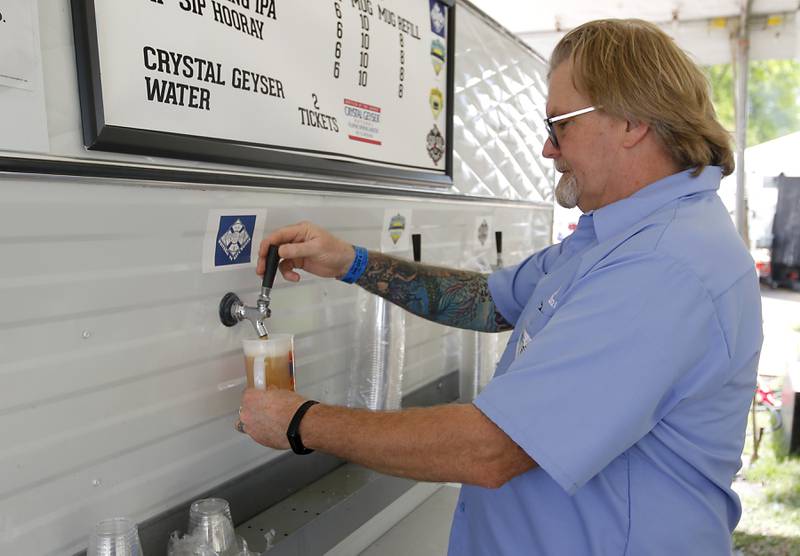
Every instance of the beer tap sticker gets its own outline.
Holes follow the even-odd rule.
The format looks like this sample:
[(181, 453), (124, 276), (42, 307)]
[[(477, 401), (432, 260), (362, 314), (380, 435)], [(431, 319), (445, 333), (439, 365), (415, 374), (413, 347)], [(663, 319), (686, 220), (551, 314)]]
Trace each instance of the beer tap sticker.
[(445, 140), (438, 127), (434, 124), (433, 129), (428, 134), (426, 140), (426, 145), (429, 156), (437, 165), (444, 155), (445, 151)]
[(444, 42), (438, 39), (434, 39), (431, 43), (431, 51), (430, 49), (431, 60), (436, 76), (440, 76), (446, 60), (446, 47)]
[(246, 268), (254, 268), (257, 263), (259, 245), (263, 237), (266, 217), (266, 209), (227, 209), (209, 211), (203, 249), (202, 271), (205, 273)]
[(438, 120), (440, 115), (441, 115), (444, 104), (444, 96), (441, 90), (437, 88), (432, 88), (430, 94), (430, 105), (433, 116), (435, 120)]
[(412, 209), (395, 209), (385, 209), (381, 237), (381, 251), (385, 253), (390, 252), (407, 251), (411, 249), (409, 238), (411, 234), (412, 214)]
[(454, 18), (450, 0), (332, 0), (309, 7), (309, 3), (289, 0), (72, 0), (77, 21), (86, 27), (77, 30), (82, 91), (99, 90), (96, 106), (87, 97), (82, 115), (95, 125), (86, 126), (87, 147), (109, 151), (124, 145), (129, 152), (177, 155), (219, 162), (261, 161), (268, 168), (273, 161), (306, 172), (318, 169), (425, 180), (446, 186), (452, 170), (446, 167), (451, 86), (446, 68), (449, 45), (448, 24)]
[(493, 218), (491, 215), (483, 215), (475, 218), (472, 230), (473, 230), (470, 242), (472, 244), (473, 250), (478, 252), (491, 251), (493, 247), (493, 237), (494, 233)]

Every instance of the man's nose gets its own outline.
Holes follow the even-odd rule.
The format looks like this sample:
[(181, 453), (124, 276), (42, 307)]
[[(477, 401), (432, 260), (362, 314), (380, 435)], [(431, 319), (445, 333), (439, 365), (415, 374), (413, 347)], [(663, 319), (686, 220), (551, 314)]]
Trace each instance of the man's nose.
[(546, 141), (543, 146), (542, 153), (545, 158), (555, 159), (560, 153), (559, 149), (553, 145), (552, 140), (548, 137)]

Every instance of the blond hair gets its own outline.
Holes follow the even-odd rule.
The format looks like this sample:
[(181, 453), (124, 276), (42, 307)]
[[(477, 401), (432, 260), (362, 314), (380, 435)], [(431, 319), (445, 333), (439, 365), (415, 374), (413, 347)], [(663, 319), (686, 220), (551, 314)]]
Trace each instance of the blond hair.
[(550, 72), (569, 59), (573, 64), (573, 83), (576, 89), (587, 95), (593, 104), (613, 116), (650, 125), (677, 165), (683, 169), (696, 168), (692, 175), (698, 175), (707, 164), (720, 166), (724, 175), (730, 175), (735, 168), (730, 135), (718, 121), (710, 97), (709, 83), (700, 69), (674, 42), (669, 36), (654, 24), (636, 19), (607, 19), (588, 22), (567, 33), (556, 46), (550, 61)]

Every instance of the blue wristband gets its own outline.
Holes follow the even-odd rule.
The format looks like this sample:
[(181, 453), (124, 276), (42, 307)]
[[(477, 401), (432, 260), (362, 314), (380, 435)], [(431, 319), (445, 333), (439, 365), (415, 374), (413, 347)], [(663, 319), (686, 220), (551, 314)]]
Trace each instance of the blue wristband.
[(350, 284), (354, 283), (362, 276), (366, 269), (368, 261), (368, 252), (365, 248), (353, 245), (355, 252), (355, 258), (347, 274), (340, 279), (343, 282)]

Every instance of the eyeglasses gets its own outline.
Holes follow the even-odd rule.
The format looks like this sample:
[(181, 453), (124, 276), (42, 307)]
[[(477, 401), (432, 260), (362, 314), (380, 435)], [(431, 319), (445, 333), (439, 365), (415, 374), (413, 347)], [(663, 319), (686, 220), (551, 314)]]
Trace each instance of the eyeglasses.
[(588, 113), (596, 110), (596, 106), (591, 106), (571, 112), (547, 118), (544, 120), (549, 137), (554, 147), (559, 149), (559, 144), (555, 129), (553, 125), (554, 123)]

